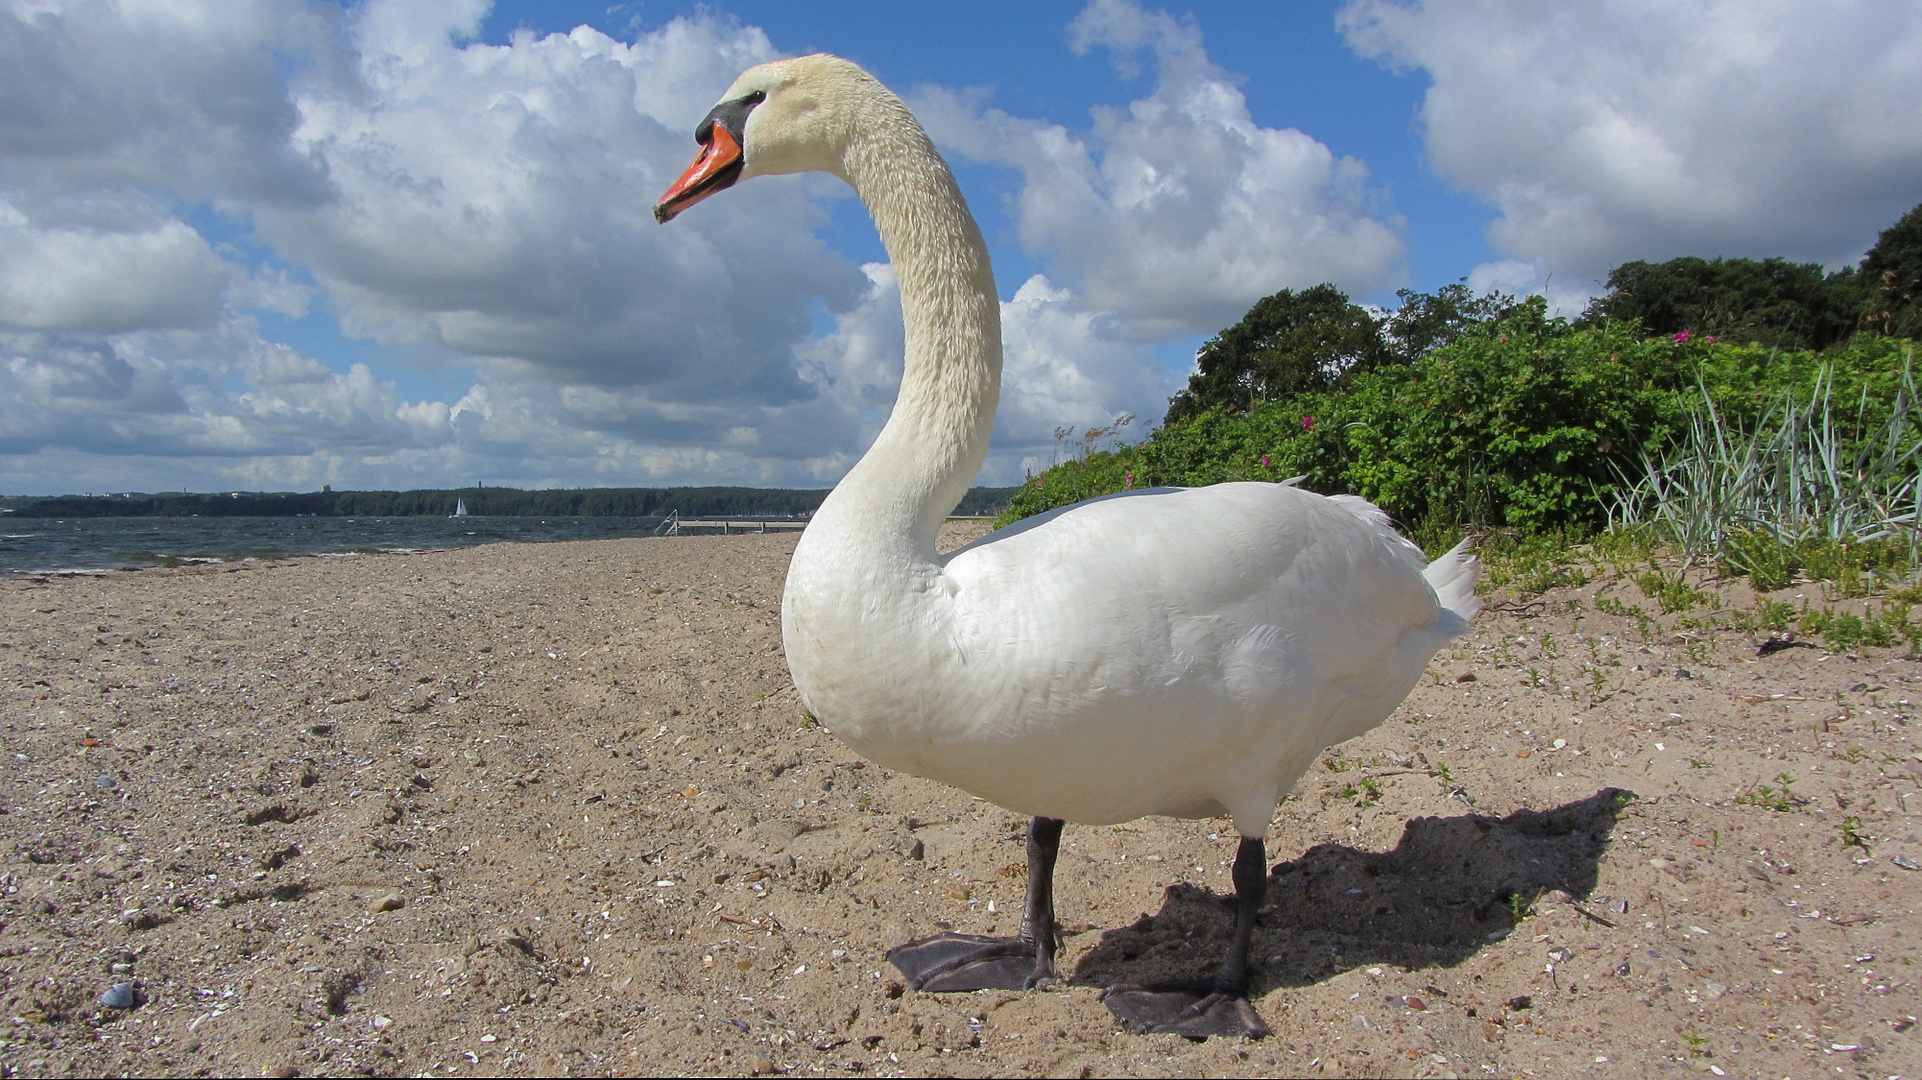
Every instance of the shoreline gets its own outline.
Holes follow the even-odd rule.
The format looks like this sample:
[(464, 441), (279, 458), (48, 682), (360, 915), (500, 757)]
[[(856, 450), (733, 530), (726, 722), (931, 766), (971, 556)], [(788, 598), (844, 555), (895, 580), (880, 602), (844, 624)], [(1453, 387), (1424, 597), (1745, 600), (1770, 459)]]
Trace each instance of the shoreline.
[[(82, 527), (147, 528), (140, 544), (121, 538), (121, 549), (100, 555), (111, 564), (118, 553), (122, 562), (103, 566), (75, 565), (33, 568), (21, 566), (20, 542), (46, 538), (46, 532), (0, 534), (0, 578), (15, 580), (38, 577), (85, 575), (176, 567), (184, 565), (265, 562), (312, 557), (344, 557), (367, 554), (413, 554), (460, 549), (495, 543), (552, 543), (614, 538), (657, 539), (670, 518), (510, 517), (470, 515), (459, 519), (424, 516), (388, 518), (224, 517), (35, 519), (56, 526), (85, 523)], [(774, 531), (801, 531), (790, 518), (731, 517), (678, 519), (686, 531), (674, 535), (699, 535), (723, 522), (782, 526)], [(264, 522), (276, 523), (279, 531), (242, 539), (216, 536), (224, 523), (257, 527)], [(329, 527), (335, 534), (313, 550), (278, 550), (285, 546), (315, 541), (291, 534), (290, 529), (314, 530)], [(381, 535), (429, 540), (416, 544), (393, 543), (360, 548), (350, 546), (364, 537)], [(950, 516), (950, 525), (973, 526), (992, 522), (992, 517)], [(117, 541), (103, 536), (90, 546), (104, 549)], [(460, 543), (433, 543), (453, 539), (448, 530), (459, 530)], [(587, 535), (567, 535), (569, 530), (587, 530)], [(193, 553), (176, 553), (172, 548), (188, 548)]]

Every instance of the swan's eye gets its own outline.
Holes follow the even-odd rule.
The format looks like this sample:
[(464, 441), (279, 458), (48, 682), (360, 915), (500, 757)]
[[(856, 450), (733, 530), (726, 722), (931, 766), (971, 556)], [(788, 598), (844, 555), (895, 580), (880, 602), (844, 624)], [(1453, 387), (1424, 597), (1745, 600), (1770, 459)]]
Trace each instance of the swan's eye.
[(757, 89), (742, 99), (744, 104), (750, 106), (756, 105), (766, 100), (766, 92)]

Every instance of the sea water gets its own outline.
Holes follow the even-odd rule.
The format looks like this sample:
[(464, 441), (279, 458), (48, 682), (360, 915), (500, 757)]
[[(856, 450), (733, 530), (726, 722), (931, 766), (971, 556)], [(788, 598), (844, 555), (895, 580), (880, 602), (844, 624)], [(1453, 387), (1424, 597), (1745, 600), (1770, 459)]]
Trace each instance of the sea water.
[(546, 542), (654, 535), (662, 518), (526, 517), (155, 517), (40, 519), (0, 515), (0, 572), (11, 576), (89, 572), (191, 563), (445, 549), (503, 542)]

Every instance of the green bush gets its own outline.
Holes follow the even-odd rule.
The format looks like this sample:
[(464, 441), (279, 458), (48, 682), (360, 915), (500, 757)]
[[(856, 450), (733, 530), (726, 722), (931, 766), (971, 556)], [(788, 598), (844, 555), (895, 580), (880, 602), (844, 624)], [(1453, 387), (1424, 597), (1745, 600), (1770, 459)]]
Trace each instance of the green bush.
[(1534, 297), (1426, 355), (1353, 373), (1345, 386), (1233, 411), (1218, 406), (1154, 431), (1146, 441), (1063, 463), (1028, 481), (1011, 502), (1005, 521), (1130, 487), (1195, 486), (1238, 480), (1276, 481), (1299, 475), (1310, 491), (1362, 494), (1421, 534), (1460, 524), (1517, 528), (1530, 533), (1559, 528), (1593, 528), (1607, 521), (1605, 494), (1684, 438), (1706, 395), (1732, 426), (1759, 422), (1788, 390), (1807, 395), (1823, 384), (1841, 408), (1840, 444), (1851, 445), (1888, 426), (1911, 347), (1891, 339), (1866, 337), (1825, 353), (1787, 352), (1686, 334), (1640, 340), (1633, 323), (1575, 327), (1545, 315), (1545, 301)]

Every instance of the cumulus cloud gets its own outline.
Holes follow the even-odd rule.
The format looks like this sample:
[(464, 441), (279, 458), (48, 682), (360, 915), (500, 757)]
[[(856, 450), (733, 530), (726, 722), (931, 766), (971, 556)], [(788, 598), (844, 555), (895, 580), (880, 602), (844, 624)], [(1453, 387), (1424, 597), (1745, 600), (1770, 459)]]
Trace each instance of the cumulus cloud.
[(1039, 471), (1055, 462), (1057, 429), (1104, 427), (1126, 413), (1144, 422), (1128, 435), (1138, 436), (1148, 422), (1158, 419), (1175, 387), (1173, 380), (1157, 367), (1151, 349), (1140, 341), (1113, 336), (1105, 330), (1112, 321), (1088, 310), (1071, 290), (1054, 286), (1045, 275), (1034, 275), (1019, 288), (1011, 300), (1001, 305), (1005, 359), (1002, 395), (989, 467), (997, 483), (1012, 483), (1028, 470)]
[(1402, 273), (1403, 248), (1396, 221), (1372, 217), (1367, 169), (1296, 129), (1263, 128), (1253, 121), (1236, 78), (1208, 60), (1198, 27), (1124, 0), (1094, 0), (1069, 24), (1068, 44), (1077, 54), (1105, 48), (1124, 75), (1132, 74), (1143, 52), (1151, 55), (1156, 81), (1149, 95), (1121, 107), (1097, 108), (1086, 136), (1051, 122), (1015, 117), (955, 91), (933, 88), (916, 95), (917, 110), (943, 148), (1021, 169), (1025, 180), (1012, 208), (1022, 244), (1047, 259), (1051, 272), (1092, 310), (1110, 313), (1114, 332), (1145, 339), (1211, 332), (1240, 317), (1253, 301), (1280, 289), (1333, 281), (1356, 293), (1393, 285)]
[[(1113, 320), (1089, 310), (1076, 294), (1036, 274), (1001, 305), (1004, 369), (992, 446), (981, 483), (1014, 484), (1027, 471), (1055, 463), (1057, 428), (1087, 428), (1109, 424), (1121, 414), (1157, 417), (1175, 387), (1146, 344), (1106, 333)], [(904, 343), (899, 295), (891, 266), (871, 263), (863, 268), (871, 281), (867, 295), (824, 336), (796, 350), (806, 379), (821, 391), (810, 406), (768, 423), (767, 431), (785, 433), (784, 451), (806, 454), (816, 475), (833, 478), (852, 463), (885, 423), (898, 392)]]
[(1566, 288), (1595, 290), (1613, 264), (1683, 255), (1784, 256), (1835, 263), (1855, 260), (1884, 228), (1922, 196), (1922, 8), (1906, 0), (1870, 0), (1840, 5), (1774, 0), (1689, 0), (1675, 4), (1623, 0), (1575, 5), (1514, 4), (1501, 0), (1348, 0), (1337, 21), (1353, 49), (1398, 71), (1422, 70), (1432, 82), (1421, 110), (1427, 149), (1437, 171), (1500, 208), (1489, 240), (1506, 253), (1534, 266), (1538, 286), (1552, 274)]
[(140, 329), (208, 326), (216, 320), (228, 278), (226, 268), (197, 232), (176, 220), (162, 220), (147, 228), (129, 231), (62, 227), (38, 228), (14, 207), (0, 201), (0, 321), (34, 329), (64, 329), (111, 333)]
[(165, 3), (88, 0), (14, 0), (0, 10), (0, 184), (43, 191), (159, 187), (194, 198), (234, 198), (278, 203), (309, 203), (325, 197), (325, 174), (288, 139), (298, 114), (283, 87), (283, 66), (303, 78), (329, 79), (339, 63), (338, 7), (298, 0), (181, 0)]
[(629, 45), (587, 27), (501, 46), (467, 43), (486, 5), (469, 3), (438, 8), (376, 1), (361, 10), (353, 29), (367, 94), (344, 98), (324, 85), (298, 98), (302, 119), (293, 142), (326, 167), (335, 196), (322, 206), (262, 210), (258, 220), (279, 251), (305, 264), (330, 293), (352, 332), (394, 340), (424, 340), (466, 357), (512, 359), (523, 377), (610, 387), (645, 385), (690, 399), (790, 400), (805, 391), (794, 373), (789, 348), (812, 330), (811, 303), (845, 310), (863, 288), (859, 272), (812, 237), (824, 214), (814, 196), (828, 181), (751, 184), (663, 229), (651, 219), (651, 204), (693, 157), (692, 126), (741, 67), (776, 55), (761, 31), (716, 19), (680, 20)]
[[(859, 412), (817, 398), (793, 347), (811, 338), (816, 308), (846, 312), (868, 293), (863, 273), (813, 238), (828, 181), (801, 178), (750, 185), (662, 229), (650, 218), (651, 201), (693, 157), (692, 125), (741, 68), (777, 55), (761, 31), (715, 16), (676, 21), (626, 44), (587, 28), (488, 47), (471, 41), (487, 3), (369, 3), (350, 10), (293, 0), (151, 5), (54, 1), (0, 6), (0, 339), (6, 367), (0, 438), (14, 455), (174, 455), (160, 473), (337, 480), (359, 472), (382, 486), (476, 474), (529, 482), (703, 480), (707, 471), (772, 483), (818, 478), (797, 456), (806, 414)], [(480, 380), (455, 402), (409, 400), (363, 363), (339, 371), (260, 336), (249, 311), (305, 318), (315, 294), (310, 275), (349, 335), (376, 339), (391, 363), (466, 361)], [(274, 256), (264, 263), (227, 244), (209, 245), (180, 211), (199, 202), (252, 227)], [(821, 454), (836, 479), (865, 441)]]
[[(381, 382), (362, 364), (337, 373), (285, 346), (261, 340), (238, 323), (211, 332), (126, 334), (107, 339), (91, 335), (0, 332), (0, 444), (17, 453), (55, 447), (76, 451), (210, 458), (304, 455), (325, 447), (344, 451), (432, 445), (445, 440), (449, 419), (447, 406), (401, 401), (392, 383)], [(229, 386), (235, 381), (246, 388), (236, 393)]]

